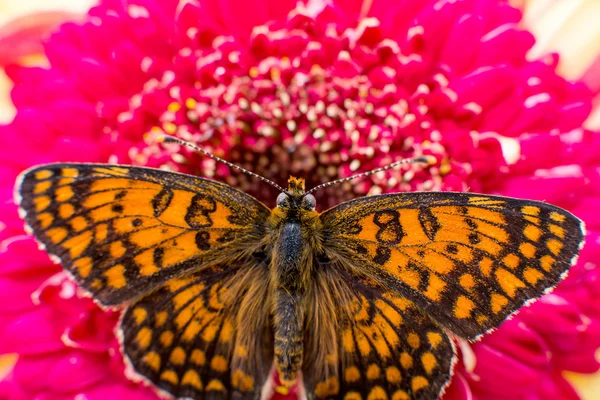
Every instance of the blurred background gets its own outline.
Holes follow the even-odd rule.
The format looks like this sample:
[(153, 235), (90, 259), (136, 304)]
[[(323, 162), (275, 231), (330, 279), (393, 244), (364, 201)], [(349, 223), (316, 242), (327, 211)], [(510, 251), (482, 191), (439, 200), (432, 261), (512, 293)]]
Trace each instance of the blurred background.
[[(536, 36), (537, 43), (530, 53), (532, 59), (550, 52), (557, 52), (560, 56), (559, 72), (566, 78), (583, 80), (596, 93), (600, 92), (600, 26), (598, 22), (600, 14), (600, 0), (509, 0), (513, 5), (521, 9), (524, 15), (522, 25)], [(0, 0), (0, 123), (7, 123), (13, 118), (15, 110), (10, 101), (11, 84), (2, 68), (13, 63), (19, 63), (33, 65), (44, 65), (45, 61), (42, 52), (42, 40), (56, 26), (62, 22), (79, 18), (96, 1), (84, 0)], [(566, 373), (566, 377), (574, 384), (583, 399), (591, 400), (600, 398), (600, 373), (594, 376)], [(600, 130), (600, 95), (595, 100), (594, 110), (586, 123), (587, 129)], [(9, 355), (0, 356), (0, 379), (13, 364), (15, 358)]]

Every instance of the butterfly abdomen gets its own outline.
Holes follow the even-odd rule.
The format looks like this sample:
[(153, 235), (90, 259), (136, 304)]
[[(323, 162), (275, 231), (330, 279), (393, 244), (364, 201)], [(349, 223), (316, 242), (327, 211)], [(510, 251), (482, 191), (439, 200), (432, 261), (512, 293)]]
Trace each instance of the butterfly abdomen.
[(296, 380), (298, 372), (302, 364), (303, 354), (303, 306), (301, 301), (303, 289), (302, 285), (303, 255), (303, 250), (305, 243), (300, 222), (294, 221), (288, 221), (280, 225), (278, 239), (274, 249), (276, 255), (273, 259), (272, 270), (272, 281), (275, 293), (273, 305), (274, 327), (274, 342), (275, 363), (281, 380), (284, 385), (293, 385)]

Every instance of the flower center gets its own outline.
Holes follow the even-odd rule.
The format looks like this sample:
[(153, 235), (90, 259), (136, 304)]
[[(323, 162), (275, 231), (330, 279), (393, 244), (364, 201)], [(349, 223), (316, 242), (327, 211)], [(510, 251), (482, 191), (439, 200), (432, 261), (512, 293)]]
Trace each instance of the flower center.
[[(164, 132), (192, 142), (220, 157), (281, 184), (291, 175), (306, 178), (308, 188), (322, 183), (379, 167), (403, 158), (427, 154), (435, 156), (439, 163), (429, 167), (414, 165), (386, 171), (362, 181), (354, 181), (316, 193), (320, 209), (360, 195), (397, 191), (432, 190), (465, 190), (469, 185), (470, 167), (463, 151), (474, 146), (471, 131), (478, 110), (476, 105), (458, 106), (443, 69), (426, 68), (419, 53), (404, 55), (397, 42), (384, 38), (376, 19), (364, 19), (355, 27), (347, 27), (322, 11), (310, 16), (307, 10), (295, 9), (283, 26), (267, 25), (255, 28), (249, 43), (242, 46), (230, 37), (215, 37), (210, 48), (183, 47), (174, 61), (173, 69), (164, 73), (161, 80), (151, 80), (134, 100), (131, 115), (156, 115), (144, 121), (144, 129), (150, 132), (144, 145), (132, 149), (130, 156), (135, 163), (156, 166), (222, 180), (271, 204), (277, 195), (277, 191), (254, 179), (181, 148), (164, 148), (156, 143), (156, 134)], [(187, 34), (193, 39), (196, 32), (192, 31)]]

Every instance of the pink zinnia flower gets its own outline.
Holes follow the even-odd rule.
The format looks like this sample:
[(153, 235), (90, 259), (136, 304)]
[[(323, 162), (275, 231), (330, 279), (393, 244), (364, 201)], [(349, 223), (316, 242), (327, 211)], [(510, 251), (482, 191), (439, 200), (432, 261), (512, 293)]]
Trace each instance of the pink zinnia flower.
[(552, 292), (476, 344), (460, 346), (463, 362), (459, 363), (446, 399), (578, 399), (577, 394), (560, 373), (565, 370), (589, 373), (599, 369), (593, 352), (600, 346), (600, 278), (596, 263), (600, 256), (600, 216), (593, 210), (600, 205), (600, 135), (580, 128), (590, 111), (592, 92), (582, 84), (567, 82), (555, 73), (558, 58), (552, 54), (529, 62), (525, 55), (535, 42), (531, 34), (518, 28), (521, 13), (502, 0), (424, 1), (317, 1), (299, 5), (289, 0), (248, 3), (235, 1), (107, 0), (91, 10), (83, 23), (65, 23), (44, 45), (50, 68), (6, 67), (15, 85), (12, 97), (18, 112), (12, 123), (0, 128), (4, 145), (0, 148), (0, 215), (0, 323), (4, 333), (0, 353), (17, 353), (20, 359), (0, 385), (0, 398), (21, 399), (115, 398), (155, 399), (154, 391), (126, 379), (113, 330), (119, 315), (100, 311), (90, 299), (82, 298), (76, 288), (24, 232), (11, 198), (17, 173), (32, 165), (56, 161), (114, 162), (159, 167), (210, 177), (227, 182), (272, 205), (277, 194), (269, 187), (182, 149), (173, 153), (154, 142), (154, 133), (164, 131), (195, 142), (219, 156), (281, 183), (290, 174), (305, 176), (310, 186), (373, 168), (405, 156), (428, 153), (439, 159), (438, 167), (420, 170), (389, 171), (365, 181), (318, 192), (320, 209), (360, 195), (403, 190), (466, 190), (542, 200), (565, 207), (584, 219), (588, 227), (587, 245), (568, 279)]

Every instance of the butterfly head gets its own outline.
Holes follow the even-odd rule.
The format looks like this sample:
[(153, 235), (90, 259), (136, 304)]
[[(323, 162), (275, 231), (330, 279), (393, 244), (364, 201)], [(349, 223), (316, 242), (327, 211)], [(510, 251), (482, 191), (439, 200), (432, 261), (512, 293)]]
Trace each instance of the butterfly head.
[(290, 177), (288, 181), (288, 189), (277, 196), (277, 207), (288, 209), (298, 210), (302, 209), (311, 211), (315, 209), (316, 205), (316, 200), (313, 195), (305, 193), (305, 180), (301, 178)]

